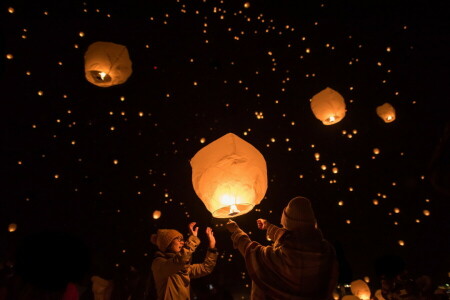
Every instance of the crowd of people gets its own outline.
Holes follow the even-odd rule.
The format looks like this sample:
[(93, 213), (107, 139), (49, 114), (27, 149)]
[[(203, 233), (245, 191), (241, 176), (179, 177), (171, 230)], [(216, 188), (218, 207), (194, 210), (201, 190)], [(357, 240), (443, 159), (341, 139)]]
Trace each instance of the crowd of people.
[[(188, 225), (189, 233), (187, 239), (177, 229), (160, 229), (151, 236), (151, 241), (157, 249), (148, 272), (143, 275), (133, 268), (124, 270), (123, 276), (113, 279), (106, 279), (96, 275), (89, 277), (89, 283), (81, 284), (83, 262), (74, 260), (70, 270), (77, 270), (68, 276), (61, 276), (66, 270), (57, 265), (49, 266), (49, 262), (41, 263), (41, 259), (44, 254), (33, 250), (34, 256), (23, 258), (18, 252), (16, 265), (6, 261), (0, 265), (0, 300), (146, 300), (233, 299), (231, 292), (216, 290), (204, 296), (191, 291), (191, 280), (211, 274), (215, 268), (219, 252), (217, 248), (213, 230), (206, 227), (207, 251), (202, 263), (192, 264), (192, 257), (200, 242), (198, 235), (199, 229), (194, 221)], [(337, 289), (340, 266), (334, 246), (323, 237), (318, 225), (309, 199), (302, 197), (294, 197), (284, 209), (281, 216), (281, 228), (264, 219), (256, 220), (258, 229), (266, 231), (267, 238), (274, 242), (266, 247), (253, 240), (243, 231), (236, 222), (230, 220), (225, 226), (230, 233), (233, 246), (243, 257), (248, 275), (251, 280), (250, 300), (327, 300), (343, 298), (347, 292), (343, 289)], [(381, 292), (372, 294), (372, 300), (449, 300), (447, 291), (437, 289), (429, 276), (422, 276), (416, 279), (410, 277), (402, 260), (394, 256), (385, 256), (376, 262), (376, 272), (380, 280)], [(36, 272), (46, 268), (62, 271), (55, 273), (51, 280), (40, 278)], [(71, 255), (57, 249), (53, 255)], [(73, 251), (82, 252), (86, 249), (72, 247)], [(32, 239), (26, 247), (33, 247)]]

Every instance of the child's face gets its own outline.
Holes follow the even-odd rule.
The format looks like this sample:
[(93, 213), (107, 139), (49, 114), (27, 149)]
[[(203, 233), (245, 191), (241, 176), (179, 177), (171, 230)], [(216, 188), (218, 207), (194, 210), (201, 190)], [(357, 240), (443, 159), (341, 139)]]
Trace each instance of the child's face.
[(184, 245), (184, 241), (183, 236), (178, 236), (180, 237), (176, 237), (171, 243), (168, 248), (168, 252), (179, 253), (183, 247)]

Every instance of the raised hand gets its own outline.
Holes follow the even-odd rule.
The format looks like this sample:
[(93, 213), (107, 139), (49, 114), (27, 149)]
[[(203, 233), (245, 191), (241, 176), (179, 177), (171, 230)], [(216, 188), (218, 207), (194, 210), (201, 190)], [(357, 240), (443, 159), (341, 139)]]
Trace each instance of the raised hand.
[(257, 219), (257, 223), (258, 229), (263, 230), (267, 230), (268, 226), (268, 224), (267, 220), (263, 219)]
[(189, 228), (190, 234), (197, 237), (198, 233), (198, 227), (195, 227), (195, 230), (194, 227), (196, 224), (196, 222), (192, 222), (189, 224)]
[(207, 227), (206, 230), (206, 234), (208, 238), (209, 242), (209, 248), (215, 248), (216, 244), (216, 241), (214, 236), (213, 231), (210, 227)]
[(228, 231), (232, 233), (238, 229), (239, 229), (239, 227), (236, 222), (235, 222), (231, 220), (229, 220), (229, 222), (224, 226), (226, 227)]

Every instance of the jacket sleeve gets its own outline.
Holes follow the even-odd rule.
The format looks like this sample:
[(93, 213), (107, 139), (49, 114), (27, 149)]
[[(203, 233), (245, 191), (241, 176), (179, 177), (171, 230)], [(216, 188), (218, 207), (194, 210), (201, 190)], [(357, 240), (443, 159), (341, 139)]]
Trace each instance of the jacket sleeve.
[(269, 223), (269, 225), (267, 229), (267, 235), (271, 241), (276, 241), (280, 239), (284, 234), (286, 231), (286, 229), (278, 227), (275, 225)]
[(212, 251), (208, 250), (204, 261), (203, 263), (195, 264), (191, 265), (190, 272), (190, 278), (198, 278), (210, 274), (213, 270), (216, 264), (217, 259), (218, 255), (217, 251)]
[(249, 237), (244, 231), (239, 228), (240, 229), (235, 230), (231, 236), (231, 238), (233, 242), (233, 247), (236, 249), (245, 257), (246, 249), (250, 246), (255, 247), (259, 246), (263, 247), (258, 243), (251, 240)]
[(201, 241), (196, 236), (190, 236), (183, 249), (178, 253), (174, 256), (169, 258), (163, 257), (159, 257), (155, 258), (152, 264), (152, 270), (154, 274), (158, 274), (159, 277), (167, 277), (181, 270), (188, 264), (189, 264), (193, 253)]

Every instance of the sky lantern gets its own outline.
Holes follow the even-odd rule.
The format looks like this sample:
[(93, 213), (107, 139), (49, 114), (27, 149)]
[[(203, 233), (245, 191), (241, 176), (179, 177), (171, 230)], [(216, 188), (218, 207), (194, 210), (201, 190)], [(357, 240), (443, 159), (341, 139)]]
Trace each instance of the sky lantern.
[(369, 300), (371, 294), (370, 289), (366, 282), (365, 282), (362, 280), (356, 280), (351, 283), (351, 288), (352, 294), (358, 297), (359, 299), (364, 300)]
[(395, 109), (394, 108), (391, 104), (387, 103), (385, 103), (382, 105), (377, 107), (376, 110), (377, 114), (385, 123), (389, 123), (394, 121), (396, 117)]
[(157, 220), (158, 219), (161, 217), (161, 211), (157, 210), (156, 209), (153, 213), (153, 219)]
[(15, 232), (17, 229), (17, 224), (13, 223), (11, 223), (10, 225), (9, 223), (8, 230), (10, 232)]
[(95, 42), (89, 46), (85, 54), (85, 76), (88, 81), (93, 84), (100, 87), (108, 87), (124, 83), (130, 76), (132, 72), (132, 63), (129, 57), (128, 51), (126, 47), (122, 45), (109, 42)]
[(259, 204), (265, 195), (267, 188), (267, 169), (265, 160), (262, 154), (253, 146), (239, 137), (232, 133), (228, 133), (199, 150), (191, 160), (192, 174), (192, 181), (195, 192), (215, 218), (228, 218), (242, 215), (252, 210), (254, 206)]
[(320, 120), (325, 125), (331, 125), (337, 123), (342, 120), (345, 116), (346, 111), (346, 107), (344, 99), (338, 92), (328, 87), (315, 95), (314, 95), (311, 101), (311, 108), (316, 118)]

